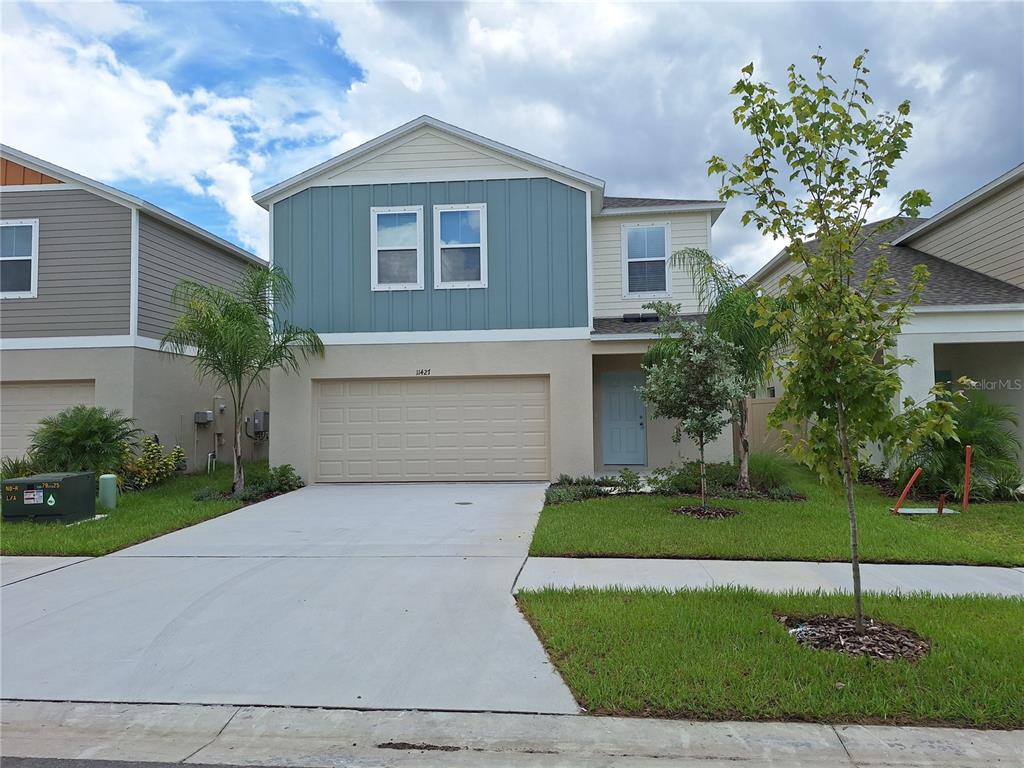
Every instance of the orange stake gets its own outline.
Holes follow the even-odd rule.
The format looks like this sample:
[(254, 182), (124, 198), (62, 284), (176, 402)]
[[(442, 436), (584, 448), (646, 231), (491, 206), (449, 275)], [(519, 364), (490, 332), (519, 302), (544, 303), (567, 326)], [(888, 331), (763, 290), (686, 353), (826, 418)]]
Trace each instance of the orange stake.
[(968, 509), (969, 501), (971, 470), (972, 447), (969, 445), (966, 446), (965, 467), (965, 473), (964, 490), (962, 512), (966, 513)]
[(899, 510), (906, 498), (911, 488), (919, 476), (922, 472), (922, 467), (917, 467), (898, 500), (896, 506), (892, 510), (892, 514), (898, 514)]

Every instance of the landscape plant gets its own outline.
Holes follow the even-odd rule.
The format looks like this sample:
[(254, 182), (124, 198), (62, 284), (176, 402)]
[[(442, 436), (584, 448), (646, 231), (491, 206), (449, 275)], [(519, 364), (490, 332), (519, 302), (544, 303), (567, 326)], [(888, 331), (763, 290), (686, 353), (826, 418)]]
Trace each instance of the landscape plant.
[(927, 438), (908, 456), (903, 459), (896, 474), (897, 485), (904, 485), (918, 466), (923, 470), (914, 487), (918, 491), (933, 495), (943, 493), (952, 499), (962, 499), (965, 473), (965, 445), (972, 446), (972, 464), (971, 497), (978, 500), (1015, 498), (1022, 481), (1020, 463), (1021, 443), (1014, 430), (1019, 421), (1015, 409), (1007, 404), (994, 402), (980, 392), (973, 391), (959, 404), (955, 415), (956, 437), (938, 435)]
[(73, 406), (40, 420), (38, 428), (31, 434), (28, 460), (36, 471), (50, 472), (90, 471), (98, 474), (118, 471), (126, 455), (131, 452), (141, 433), (134, 420), (118, 410), (80, 404)]
[[(925, 403), (903, 405), (917, 410), (913, 418), (900, 418), (894, 406), (901, 390), (899, 368), (915, 361), (894, 354), (901, 326), (920, 299), (929, 273), (919, 264), (899, 296), (884, 253), (874, 260), (862, 281), (855, 280), (853, 254), (866, 238), (868, 217), (888, 185), (892, 170), (906, 151), (912, 132), (909, 101), (900, 102), (894, 112), (873, 113), (864, 52), (853, 61), (851, 83), (840, 90), (819, 50), (810, 79), (790, 65), (784, 94), (767, 82), (755, 80), (753, 63), (745, 67), (732, 92), (739, 100), (733, 119), (753, 140), (754, 146), (739, 162), (729, 163), (717, 155), (708, 161), (709, 174), (722, 174), (721, 200), (744, 196), (751, 206), (742, 213), (742, 224), (752, 224), (764, 235), (789, 241), (784, 250), (801, 268), (779, 280), (783, 308), (766, 301), (758, 305), (759, 322), (773, 331), (787, 331), (789, 351), (782, 364), (784, 393), (769, 418), (796, 459), (815, 470), (823, 481), (845, 487), (853, 580), (855, 632), (864, 632), (854, 487), (858, 461), (871, 443), (892, 446), (907, 455), (926, 437), (943, 438), (953, 435), (953, 402), (939, 386)], [(924, 189), (905, 193), (892, 204), (897, 216), (914, 216), (931, 201)], [(793, 434), (784, 424), (809, 422), (807, 434)]]
[(161, 349), (175, 355), (191, 356), (198, 378), (210, 380), (228, 390), (233, 410), (233, 467), (232, 494), (241, 494), (246, 485), (242, 461), (242, 425), (247, 399), (254, 387), (265, 386), (268, 373), (275, 369), (297, 373), (302, 363), (313, 357), (324, 357), (324, 345), (315, 331), (294, 326), (278, 317), (275, 309), (289, 305), (293, 295), (292, 286), (286, 274), (277, 267), (270, 268), (251, 266), (245, 270), (234, 287), (228, 288), (185, 280), (179, 283), (172, 293), (172, 303), (181, 313), (161, 341)]
[(184, 450), (179, 446), (174, 446), (166, 455), (161, 445), (152, 437), (147, 436), (142, 439), (138, 454), (127, 451), (118, 473), (119, 484), (122, 490), (141, 490), (162, 482), (171, 477), (182, 465), (185, 459)]
[(751, 488), (749, 465), (749, 421), (748, 396), (768, 380), (776, 356), (785, 339), (785, 327), (759, 323), (757, 309), (760, 303), (770, 304), (773, 310), (782, 309), (783, 301), (777, 297), (759, 296), (756, 289), (745, 284), (743, 276), (736, 273), (726, 264), (714, 258), (708, 250), (688, 248), (672, 253), (672, 263), (687, 268), (692, 277), (699, 304), (705, 312), (704, 325), (711, 331), (735, 347), (734, 360), (745, 389), (744, 393), (735, 403), (736, 422), (739, 434), (737, 490), (745, 491)]
[(735, 364), (736, 348), (701, 324), (679, 319), (679, 306), (664, 302), (657, 302), (646, 306), (655, 310), (661, 321), (657, 329), (658, 338), (645, 355), (642, 365), (647, 377), (640, 391), (642, 399), (652, 407), (652, 418), (667, 418), (675, 423), (672, 439), (678, 444), (685, 433), (697, 446), (699, 455), (701, 510), (706, 515), (708, 493), (705, 454), (706, 445), (716, 439), (733, 420), (736, 400), (743, 397), (744, 386)]

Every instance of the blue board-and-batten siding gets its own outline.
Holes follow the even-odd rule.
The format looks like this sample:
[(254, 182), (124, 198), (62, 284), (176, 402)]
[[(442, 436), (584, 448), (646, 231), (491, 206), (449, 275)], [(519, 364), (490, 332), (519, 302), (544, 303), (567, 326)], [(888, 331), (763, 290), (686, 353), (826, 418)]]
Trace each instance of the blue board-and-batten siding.
[[(505, 179), (495, 180), (318, 187), (309, 188), (273, 205), (274, 263), (289, 274), (295, 291), (292, 305), (280, 313), (286, 319), (322, 333), (584, 327), (589, 324), (587, 300), (586, 193), (549, 179)], [(433, 206), (458, 203), (487, 203), (488, 288), (435, 290), (433, 286)], [(370, 291), (370, 207), (422, 205), (424, 232), (424, 289), (414, 291)]]

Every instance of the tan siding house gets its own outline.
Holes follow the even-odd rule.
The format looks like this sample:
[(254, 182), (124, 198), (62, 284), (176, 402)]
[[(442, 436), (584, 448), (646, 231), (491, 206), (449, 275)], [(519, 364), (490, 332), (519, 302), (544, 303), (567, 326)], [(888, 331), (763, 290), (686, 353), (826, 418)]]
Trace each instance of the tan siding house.
[(131, 211), (126, 207), (81, 189), (48, 190), (37, 184), (41, 191), (3, 192), (2, 220), (38, 220), (38, 294), (31, 298), (11, 298), (0, 301), (0, 321), (4, 338), (121, 334), (129, 333)]
[[(902, 290), (908, 284), (914, 265), (926, 265), (930, 274), (922, 300), (898, 337), (896, 353), (915, 361), (902, 370), (903, 389), (899, 400), (924, 401), (935, 382), (953, 382), (964, 376), (976, 382), (977, 389), (990, 400), (1011, 406), (1018, 414), (1017, 436), (1024, 442), (1024, 169), (1021, 165), (928, 219), (897, 219), (868, 225), (868, 238), (854, 256), (855, 279), (863, 279), (871, 262), (884, 251), (889, 261), (890, 273)], [(750, 279), (769, 291), (775, 290), (782, 275), (794, 273), (799, 266), (782, 252)], [(782, 395), (782, 384), (772, 381), (774, 395)]]
[[(9, 147), (0, 146), (0, 216), (3, 280), (0, 303), (0, 449), (5, 456), (22, 456), (39, 419), (79, 403), (115, 408), (136, 419), (138, 426), (164, 443), (182, 445), (192, 468), (204, 467), (208, 453), (230, 456), (230, 407), (212, 383), (196, 381), (189, 357), (173, 358), (159, 351), (159, 340), (174, 318), (169, 295), (179, 280), (189, 278), (209, 284), (230, 286), (247, 265), (262, 263), (251, 254), (141, 200)], [(199, 410), (215, 410), (215, 425), (196, 428), (192, 415)], [(266, 445), (247, 442), (244, 457), (266, 458)], [(264, 390), (249, 400), (248, 409), (267, 408), (268, 395)]]

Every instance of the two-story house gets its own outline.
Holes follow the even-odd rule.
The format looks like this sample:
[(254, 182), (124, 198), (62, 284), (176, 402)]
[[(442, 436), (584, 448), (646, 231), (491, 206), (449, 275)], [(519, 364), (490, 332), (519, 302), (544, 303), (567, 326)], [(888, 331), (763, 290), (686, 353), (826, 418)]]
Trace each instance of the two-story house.
[[(253, 196), (271, 215), (272, 263), (289, 274), (296, 292), (286, 319), (317, 330), (327, 346), (326, 357), (305, 367), (299, 375), (272, 375), (270, 389), (275, 422), (270, 461), (292, 463), (308, 481), (547, 480), (561, 473), (590, 475), (625, 466), (656, 467), (695, 453), (692, 445), (672, 443), (670, 424), (649, 420), (636, 388), (642, 382), (641, 357), (653, 338), (651, 322), (642, 322), (642, 305), (658, 298), (674, 302), (687, 314), (699, 314), (691, 279), (671, 262), (671, 253), (686, 247), (710, 248), (712, 226), (725, 206), (716, 200), (611, 198), (599, 179), (424, 116)], [(731, 436), (725, 434), (709, 453), (718, 460), (731, 459)]]
[[(921, 302), (898, 336), (897, 353), (915, 361), (901, 371), (903, 385), (900, 399), (924, 400), (935, 382), (953, 382), (965, 375), (990, 399), (1012, 406), (1018, 414), (1018, 435), (1024, 443), (1024, 165), (1020, 165), (927, 219), (901, 218), (880, 229), (879, 222), (869, 225), (869, 235), (854, 255), (855, 276), (862, 280), (872, 262), (883, 252), (903, 295), (915, 265), (923, 264), (931, 273)], [(777, 290), (779, 280), (786, 274), (794, 274), (802, 267), (783, 251), (750, 279), (769, 291)], [(782, 393), (782, 384), (774, 381), (761, 412), (773, 406), (771, 400)], [(766, 434), (755, 426), (755, 434)]]
[[(181, 444), (192, 467), (203, 468), (210, 452), (230, 458), (231, 404), (211, 383), (197, 383), (190, 358), (173, 358), (159, 350), (159, 341), (175, 318), (170, 292), (182, 278), (229, 287), (247, 265), (265, 263), (250, 253), (143, 200), (10, 147), (0, 146), (0, 446), (5, 456), (22, 456), (40, 419), (79, 403), (115, 408), (136, 419), (139, 427), (168, 445)], [(244, 448), (244, 457), (266, 458), (265, 444), (251, 442)], [(249, 408), (267, 408), (268, 397), (264, 390), (249, 400)], [(195, 424), (195, 411), (213, 411), (211, 424)]]

